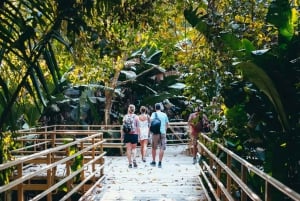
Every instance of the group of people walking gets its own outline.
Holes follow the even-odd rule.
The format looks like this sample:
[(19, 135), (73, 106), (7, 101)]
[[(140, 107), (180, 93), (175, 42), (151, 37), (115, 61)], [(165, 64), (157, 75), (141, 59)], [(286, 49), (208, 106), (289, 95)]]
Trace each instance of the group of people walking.
[[(162, 105), (159, 103), (155, 103), (155, 112), (152, 113), (150, 117), (148, 110), (145, 106), (140, 106), (140, 114), (138, 115), (135, 114), (135, 109), (136, 111), (135, 105), (131, 104), (128, 106), (128, 110), (126, 115), (124, 115), (123, 124), (131, 118), (132, 129), (131, 127), (130, 132), (124, 132), (124, 129), (121, 129), (121, 137), (122, 141), (126, 144), (126, 153), (128, 160), (129, 164), (128, 168), (137, 167), (136, 154), (137, 156), (137, 145), (140, 141), (141, 149), (140, 147), (141, 153), (142, 161), (146, 163), (146, 154), (147, 150), (148, 140), (150, 138), (150, 134), (152, 135), (152, 140), (151, 144), (152, 148), (152, 160), (150, 163), (151, 166), (156, 166), (156, 161), (159, 168), (162, 168), (162, 163), (164, 152), (166, 148), (166, 135), (167, 129), (169, 125), (169, 120), (167, 115), (161, 110)], [(156, 114), (159, 119), (161, 123), (160, 128), (160, 133), (150, 133), (150, 129), (151, 122), (156, 116)], [(159, 146), (158, 162), (156, 158), (157, 151), (156, 151)]]
[[(123, 128), (126, 121), (130, 120), (131, 128), (129, 132), (125, 132), (124, 129), (121, 129), (121, 139), (126, 145), (126, 153), (129, 164), (128, 168), (137, 167), (136, 154), (137, 156), (137, 145), (139, 141), (142, 161), (146, 163), (146, 156), (148, 141), (150, 138), (150, 134), (152, 139), (151, 144), (151, 151), (152, 159), (150, 165), (154, 167), (157, 165), (160, 169), (162, 166), (162, 162), (167, 141), (166, 135), (169, 124), (169, 120), (167, 114), (162, 111), (162, 107), (161, 103), (155, 103), (155, 112), (152, 112), (151, 116), (149, 115), (148, 110), (145, 106), (140, 106), (140, 114), (135, 114), (136, 109), (135, 105), (131, 104), (128, 106), (128, 110), (126, 115), (124, 115), (123, 122)], [(206, 132), (205, 129), (209, 128), (209, 122), (207, 116), (201, 111), (201, 107), (194, 108), (194, 112), (189, 115), (188, 121), (190, 138), (193, 144), (193, 164), (197, 163), (196, 156), (198, 151), (197, 148), (197, 140), (199, 132)], [(150, 128), (151, 122), (157, 117), (160, 121), (160, 129), (156, 133), (150, 132)], [(158, 146), (160, 148), (158, 154), (158, 161), (156, 160), (157, 150)]]

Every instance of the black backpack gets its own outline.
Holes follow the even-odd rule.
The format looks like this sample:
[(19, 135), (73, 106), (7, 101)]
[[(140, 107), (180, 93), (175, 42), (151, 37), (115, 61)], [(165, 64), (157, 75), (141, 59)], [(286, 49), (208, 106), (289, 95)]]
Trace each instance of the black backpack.
[(161, 134), (160, 129), (161, 125), (161, 121), (158, 117), (157, 113), (155, 111), (155, 115), (154, 119), (152, 119), (150, 126), (150, 131), (154, 134)]

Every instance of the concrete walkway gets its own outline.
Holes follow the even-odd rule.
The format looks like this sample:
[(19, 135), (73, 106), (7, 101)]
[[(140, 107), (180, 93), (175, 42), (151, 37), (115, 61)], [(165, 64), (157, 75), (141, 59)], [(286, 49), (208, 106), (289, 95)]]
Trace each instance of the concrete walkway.
[[(101, 187), (93, 192), (93, 196), (88, 200), (99, 201), (114, 201), (118, 200), (127, 201), (206, 201), (205, 195), (202, 189), (198, 178), (200, 165), (192, 165), (192, 157), (186, 154), (186, 145), (177, 145), (175, 146), (168, 146), (162, 164), (162, 168), (154, 167), (150, 166), (151, 158), (149, 154), (148, 155), (146, 163), (142, 162), (139, 151), (137, 159), (138, 167), (136, 168), (128, 168), (128, 164), (126, 156), (118, 157), (107, 157), (105, 170), (106, 178)], [(148, 153), (150, 153), (150, 148), (148, 148)]]

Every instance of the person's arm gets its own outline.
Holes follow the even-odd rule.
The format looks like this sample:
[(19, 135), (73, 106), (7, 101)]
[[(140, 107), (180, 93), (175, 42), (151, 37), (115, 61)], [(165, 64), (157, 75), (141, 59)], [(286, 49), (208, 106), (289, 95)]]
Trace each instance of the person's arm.
[(139, 121), (139, 117), (137, 114), (135, 117), (135, 121), (137, 130), (136, 130), (138, 135), (140, 136), (140, 130)]
[(148, 127), (149, 129), (150, 127), (151, 119), (149, 115), (147, 115)]
[(123, 126), (126, 115), (123, 117), (121, 128), (120, 126), (121, 130), (120, 128), (121, 137), (121, 141), (123, 144), (124, 136)]
[(147, 113), (148, 126), (148, 137), (150, 137), (150, 126), (151, 120), (149, 115)]
[(191, 126), (192, 120), (192, 118), (193, 114), (190, 114), (188, 118), (188, 125)]
[(150, 117), (150, 125), (151, 123), (151, 122), (154, 118), (154, 112), (153, 112)]
[(189, 115), (188, 122), (188, 128), (189, 134), (193, 133), (193, 129), (194, 121), (195, 116), (194, 113), (192, 113)]
[(204, 123), (209, 123), (209, 122), (208, 118), (206, 114), (203, 114), (203, 117)]
[(166, 116), (166, 122), (165, 129), (166, 129), (165, 133), (167, 133), (167, 130), (169, 126), (169, 120), (167, 114)]

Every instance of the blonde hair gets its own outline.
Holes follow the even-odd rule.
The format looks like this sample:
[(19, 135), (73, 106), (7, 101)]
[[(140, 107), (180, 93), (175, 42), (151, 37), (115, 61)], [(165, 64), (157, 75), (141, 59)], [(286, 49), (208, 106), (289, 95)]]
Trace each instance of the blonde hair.
[(135, 105), (131, 104), (128, 106), (128, 112), (130, 113), (134, 113), (135, 111)]
[(148, 110), (147, 109), (145, 106), (141, 106), (140, 111), (140, 113), (143, 113), (141, 114), (145, 113), (146, 114)]

